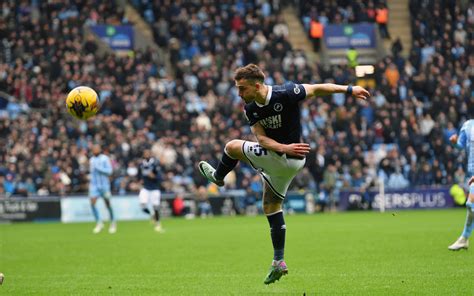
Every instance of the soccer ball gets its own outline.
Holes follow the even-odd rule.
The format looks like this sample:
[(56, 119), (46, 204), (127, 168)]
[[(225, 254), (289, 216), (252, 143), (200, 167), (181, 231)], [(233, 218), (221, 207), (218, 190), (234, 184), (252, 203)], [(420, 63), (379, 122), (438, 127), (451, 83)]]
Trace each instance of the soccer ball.
[(86, 120), (91, 117), (95, 115), (99, 111), (100, 107), (100, 103), (99, 98), (96, 92), (92, 88), (85, 86), (78, 86), (69, 92), (66, 99), (66, 105), (68, 113), (77, 118), (81, 120)]

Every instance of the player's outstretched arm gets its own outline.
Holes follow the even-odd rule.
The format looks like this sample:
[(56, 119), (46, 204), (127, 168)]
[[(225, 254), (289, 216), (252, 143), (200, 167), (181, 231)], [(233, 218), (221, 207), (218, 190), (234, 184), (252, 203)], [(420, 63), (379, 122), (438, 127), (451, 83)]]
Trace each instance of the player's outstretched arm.
[(307, 98), (311, 97), (328, 95), (336, 93), (347, 93), (359, 99), (366, 100), (369, 96), (370, 98), (370, 94), (367, 90), (360, 86), (343, 85), (339, 85), (330, 83), (326, 83), (322, 84), (302, 84), (305, 89)]
[(252, 131), (256, 137), (259, 144), (266, 149), (274, 151), (280, 153), (284, 153), (288, 155), (294, 156), (303, 157), (310, 152), (310, 148), (309, 144), (303, 143), (282, 144), (268, 137), (265, 132), (263, 127), (258, 122), (251, 127)]

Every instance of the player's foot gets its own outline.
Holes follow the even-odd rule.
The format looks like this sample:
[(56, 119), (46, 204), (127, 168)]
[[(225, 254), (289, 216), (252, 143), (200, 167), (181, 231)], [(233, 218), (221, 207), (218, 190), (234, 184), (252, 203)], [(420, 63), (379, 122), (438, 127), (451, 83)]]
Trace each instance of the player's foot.
[(286, 263), (282, 260), (277, 261), (273, 260), (272, 265), (270, 268), (269, 272), (266, 277), (263, 283), (267, 285), (279, 280), (283, 275), (287, 275), (288, 273), (288, 269)]
[(164, 231), (164, 230), (161, 225), (162, 224), (157, 224), (154, 229), (156, 232), (163, 233)]
[(93, 233), (96, 234), (100, 233), (104, 227), (104, 224), (102, 222), (98, 222), (93, 230)]
[(461, 236), (458, 240), (456, 240), (453, 244), (448, 247), (449, 250), (456, 251), (463, 249), (465, 249), (467, 250), (469, 246), (469, 240)]
[(115, 222), (112, 222), (109, 227), (109, 230), (108, 230), (110, 234), (113, 234), (117, 232), (117, 226)]
[(199, 169), (202, 175), (208, 179), (208, 181), (209, 181), (219, 186), (224, 186), (224, 182), (223, 180), (219, 180), (215, 178), (214, 174), (216, 170), (208, 163), (204, 161), (200, 161), (202, 162), (199, 162)]

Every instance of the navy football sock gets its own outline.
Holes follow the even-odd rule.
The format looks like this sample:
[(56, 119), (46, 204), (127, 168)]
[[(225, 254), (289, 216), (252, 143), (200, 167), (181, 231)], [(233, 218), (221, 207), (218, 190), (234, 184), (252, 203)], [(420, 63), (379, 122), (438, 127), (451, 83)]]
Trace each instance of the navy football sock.
[(223, 180), (226, 175), (236, 166), (239, 160), (231, 158), (228, 154), (224, 151), (222, 158), (220, 161), (214, 174), (214, 177), (218, 180)]
[(148, 208), (146, 207), (142, 207), (142, 211), (147, 214), (150, 214), (150, 212)]
[(155, 221), (157, 222), (161, 221), (160, 220), (159, 208), (158, 207), (154, 207), (154, 213)]
[(286, 227), (282, 211), (268, 216), (267, 217), (270, 225), (271, 235), (274, 251), (274, 260), (282, 260), (284, 257), (284, 249), (285, 243)]

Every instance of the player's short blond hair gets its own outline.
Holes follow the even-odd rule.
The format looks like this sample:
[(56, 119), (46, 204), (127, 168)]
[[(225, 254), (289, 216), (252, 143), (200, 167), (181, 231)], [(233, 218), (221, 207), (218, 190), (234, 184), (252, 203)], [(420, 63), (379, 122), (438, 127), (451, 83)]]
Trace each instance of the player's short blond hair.
[(242, 79), (260, 81), (258, 82), (263, 82), (265, 78), (265, 76), (263, 72), (257, 65), (253, 64), (249, 64), (245, 66), (237, 68), (235, 72), (234, 80), (240, 80)]

